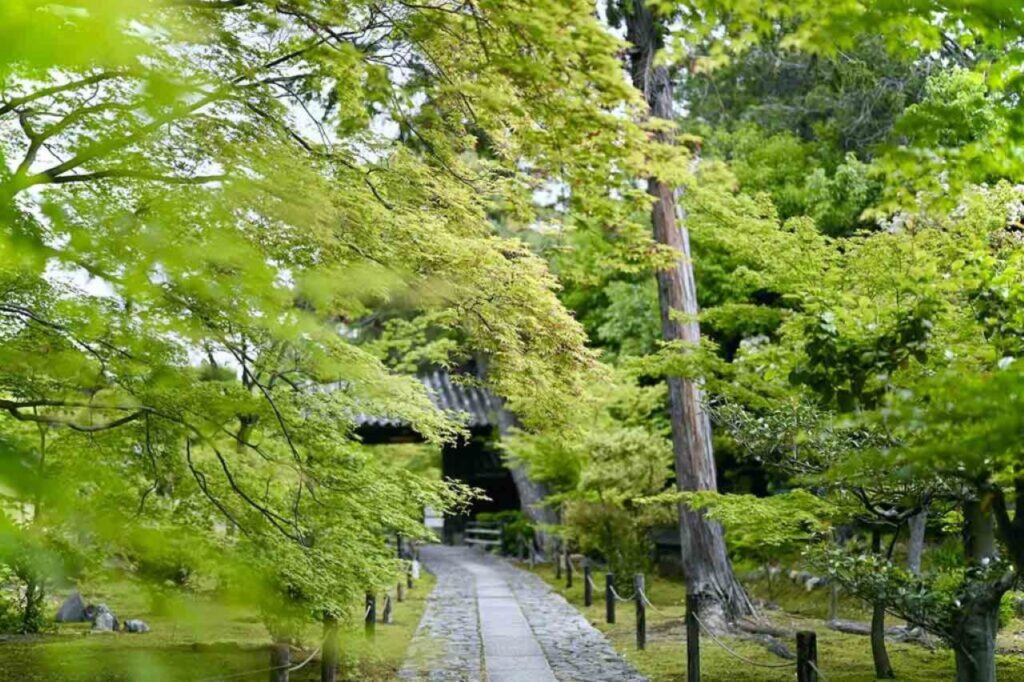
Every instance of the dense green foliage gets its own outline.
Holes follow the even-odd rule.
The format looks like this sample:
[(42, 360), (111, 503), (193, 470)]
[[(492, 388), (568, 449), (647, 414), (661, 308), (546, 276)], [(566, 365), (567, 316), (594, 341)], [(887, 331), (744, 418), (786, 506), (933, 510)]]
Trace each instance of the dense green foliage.
[[(403, 420), (434, 447), (461, 434), (459, 418), (437, 412), (409, 371), (419, 357), (448, 365), (485, 355), (488, 383), (528, 426), (570, 420), (583, 386), (600, 374), (580, 328), (555, 297), (555, 279), (518, 239), (495, 236), (493, 216), (512, 228), (534, 222), (534, 191), (554, 180), (574, 187), (574, 201), (599, 223), (632, 213), (632, 169), (642, 162), (643, 133), (629, 115), (635, 96), (618, 74), (618, 46), (582, 2), (482, 2), (470, 6), (307, 0), (286, 3), (128, 0), (90, 4), (15, 0), (0, 7), (0, 159), (0, 397), (4, 503), (0, 559), (17, 587), (24, 631), (40, 628), (47, 586), (114, 570), (142, 580), (246, 594), (278, 636), (325, 612), (346, 618), (364, 589), (391, 582), (400, 568), (385, 538), (422, 535), (421, 509), (454, 510), (474, 494), (458, 483), (404, 467), (358, 441), (357, 416), (369, 413)], [(403, 348), (421, 352), (397, 364)]]
[[(275, 635), (286, 636), (326, 613), (347, 618), (363, 589), (390, 582), (400, 567), (384, 538), (422, 535), (421, 509), (458, 510), (475, 492), (437, 475), (436, 449), (463, 434), (463, 424), (433, 407), (414, 374), (425, 366), (477, 362), (522, 427), (503, 442), (508, 461), (545, 486), (569, 544), (627, 573), (650, 567), (653, 528), (672, 523), (679, 500), (724, 525), (733, 556), (764, 564), (803, 562), (829, 574), (851, 592), (927, 629), (954, 647), (962, 679), (988, 679), (1000, 604), (1024, 568), (1024, 470), (1020, 450), (1024, 339), (1023, 4), (1012, 1), (656, 0), (658, 63), (670, 66), (678, 121), (649, 121), (621, 66), (630, 49), (611, 31), (645, 3), (524, 0), (418, 3), (364, 0), (120, 0), (100, 3), (12, 0), (0, 7), (0, 490), (0, 578), (7, 586), (0, 625), (27, 633), (45, 627), (48, 589), (113, 571), (173, 590), (211, 588), (246, 595)], [(655, 275), (673, 256), (650, 235), (644, 178), (674, 185), (692, 248), (703, 341), (664, 343)], [(722, 493), (674, 494), (665, 377), (701, 381), (714, 423)], [(924, 509), (932, 514), (929, 536), (945, 544), (922, 573), (900, 566), (902, 528)], [(372, 448), (359, 441), (358, 419), (370, 413), (409, 424), (427, 445)], [(520, 518), (515, 538), (534, 533)]]

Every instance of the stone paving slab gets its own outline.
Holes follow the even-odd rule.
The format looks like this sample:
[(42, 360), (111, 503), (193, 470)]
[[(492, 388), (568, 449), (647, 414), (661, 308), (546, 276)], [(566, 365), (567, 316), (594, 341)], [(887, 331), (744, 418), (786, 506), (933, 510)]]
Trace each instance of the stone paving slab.
[(647, 682), (576, 609), (538, 577), (479, 550), (462, 547), (429, 546), (421, 549), (421, 560), (439, 578), (410, 649), (410, 655), (400, 674), (402, 680), (426, 680), (437, 682)]

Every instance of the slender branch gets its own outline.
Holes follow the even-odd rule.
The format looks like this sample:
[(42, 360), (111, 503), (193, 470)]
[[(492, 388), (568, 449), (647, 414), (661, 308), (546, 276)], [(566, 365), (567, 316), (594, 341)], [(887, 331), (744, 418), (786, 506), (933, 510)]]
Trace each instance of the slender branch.
[(94, 425), (86, 425), (80, 424), (71, 419), (66, 419), (50, 415), (34, 413), (30, 414), (21, 412), (19, 406), (6, 406), (1, 404), (10, 401), (0, 401), (0, 407), (8, 412), (15, 420), (58, 426), (63, 426), (79, 432), (92, 433), (113, 429), (139, 419), (147, 412), (144, 408), (125, 416), (105, 423)]
[(252, 0), (164, 0), (164, 4), (171, 6), (204, 9), (218, 10), (239, 8), (251, 4)]
[(225, 174), (194, 176), (190, 177), (182, 176), (170, 176), (125, 169), (108, 169), (96, 172), (58, 177), (51, 180), (51, 184), (67, 184), (77, 182), (83, 182), (111, 178), (129, 178), (176, 185), (199, 185), (227, 180), (230, 176)]
[(43, 98), (96, 83), (127, 75), (127, 71), (106, 71), (82, 79), (59, 85), (44, 88), (24, 96), (13, 99), (0, 106), (0, 116), (4, 115), (27, 103)]
[(225, 506), (209, 489), (205, 474), (196, 468), (192, 459), (191, 450), (191, 441), (186, 438), (186, 461), (189, 469), (205, 497), (227, 518), (238, 528), (245, 534), (250, 534), (247, 528), (238, 522), (234, 515)]

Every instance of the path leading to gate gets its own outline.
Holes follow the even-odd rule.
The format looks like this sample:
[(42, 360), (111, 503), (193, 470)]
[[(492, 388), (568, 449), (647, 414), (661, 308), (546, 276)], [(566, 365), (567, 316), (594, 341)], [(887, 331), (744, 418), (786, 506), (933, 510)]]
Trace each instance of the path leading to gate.
[(403, 680), (426, 680), (442, 682), (646, 682), (644, 678), (612, 648), (606, 639), (573, 607), (539, 578), (503, 560), (466, 547), (429, 546), (421, 549), (421, 560), (438, 579), (410, 649), (410, 656), (401, 673)]

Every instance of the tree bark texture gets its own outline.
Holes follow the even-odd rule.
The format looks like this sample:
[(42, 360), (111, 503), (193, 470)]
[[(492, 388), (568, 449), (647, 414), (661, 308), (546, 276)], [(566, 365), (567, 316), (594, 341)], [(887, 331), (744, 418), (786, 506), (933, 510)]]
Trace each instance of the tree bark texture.
[[(753, 607), (745, 591), (735, 577), (728, 557), (722, 527), (699, 513), (679, 505), (682, 561), (688, 592), (699, 597), (703, 617), (728, 621), (753, 613)], [(696, 320), (698, 309), (688, 232), (682, 221), (677, 221), (677, 208), (674, 188), (652, 176), (648, 182), (648, 191), (655, 199), (652, 211), (654, 237), (657, 242), (674, 250), (679, 255), (674, 265), (657, 273), (663, 340), (698, 344), (701, 330)], [(670, 376), (668, 382), (677, 485), (683, 491), (717, 490), (717, 485), (709, 417), (703, 408), (701, 388), (696, 382)], [(653, 117), (670, 120), (674, 119), (672, 82), (669, 67), (655, 64), (655, 56), (660, 46), (659, 24), (643, 0), (625, 0), (633, 3), (626, 13), (628, 39), (632, 44), (631, 74), (634, 86), (643, 93)], [(671, 142), (671, 135), (659, 133), (665, 142)]]
[[(885, 638), (885, 601), (877, 600), (872, 603), (872, 615), (870, 635), (871, 647), (875, 671), (875, 677), (879, 679), (891, 679), (895, 676), (886, 647)], [(881, 555), (881, 530), (875, 527), (872, 531), (872, 551), (877, 556)]]
[(338, 678), (339, 648), (339, 636), (337, 619), (329, 615), (325, 615), (323, 620), (324, 630), (324, 637), (321, 656), (321, 682), (337, 682)]
[(909, 534), (907, 550), (907, 570), (918, 577), (921, 572), (921, 565), (924, 547), (925, 536), (928, 514), (927, 507), (908, 519)]
[[(954, 647), (957, 670), (957, 682), (995, 682), (995, 647), (1000, 604), (1003, 595), (1013, 583), (1012, 576), (1004, 576), (993, 581), (977, 581), (965, 586), (960, 597), (960, 607), (957, 611), (954, 626)], [(970, 563), (977, 566), (997, 558), (997, 547), (994, 524), (991, 512), (975, 499), (964, 503), (964, 549)]]

